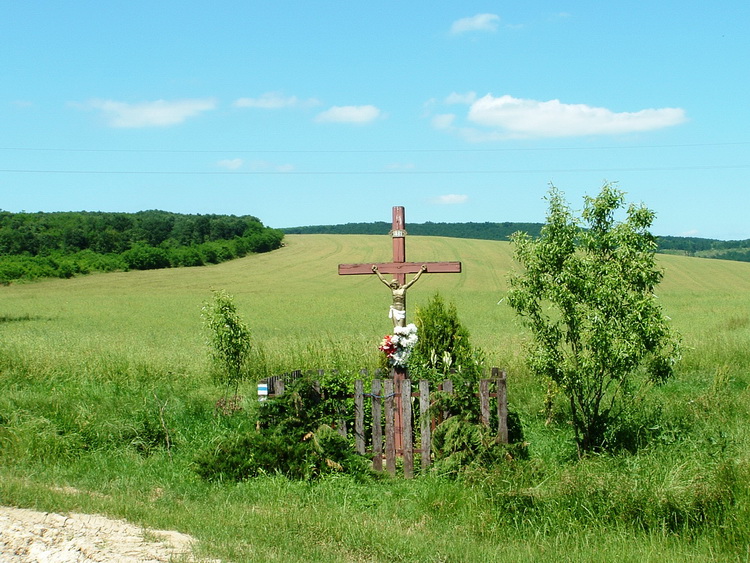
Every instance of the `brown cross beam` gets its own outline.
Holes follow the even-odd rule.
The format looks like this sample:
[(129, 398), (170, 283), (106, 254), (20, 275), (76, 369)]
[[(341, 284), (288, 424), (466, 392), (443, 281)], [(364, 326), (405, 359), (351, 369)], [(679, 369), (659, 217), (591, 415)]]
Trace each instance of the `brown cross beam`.
[(461, 273), (461, 262), (406, 262), (405, 234), (406, 236), (404, 207), (396, 205), (393, 209), (393, 217), (391, 234), (393, 242), (393, 261), (387, 263), (345, 264), (339, 264), (338, 273), (342, 275), (374, 274), (372, 267), (374, 264), (382, 274), (393, 274), (400, 285), (404, 285), (406, 281), (406, 275), (420, 272), (424, 264), (427, 273)]

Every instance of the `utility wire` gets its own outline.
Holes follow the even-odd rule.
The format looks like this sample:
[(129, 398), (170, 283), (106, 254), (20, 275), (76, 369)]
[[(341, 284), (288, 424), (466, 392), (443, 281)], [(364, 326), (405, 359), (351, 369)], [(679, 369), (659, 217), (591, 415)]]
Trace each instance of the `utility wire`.
[(352, 176), (375, 175), (464, 175), (517, 174), (563, 173), (592, 173), (662, 171), (740, 169), (750, 168), (750, 164), (737, 164), (735, 165), (706, 165), (650, 167), (614, 168), (543, 169), (476, 170), (392, 170), (370, 171), (212, 171), (138, 171), (116, 170), (112, 171), (96, 170), (5, 169), (0, 169), (0, 173), (39, 174), (70, 174), (93, 175), (178, 175), (211, 176), (284, 176), (300, 175), (305, 176)]
[(80, 148), (42, 147), (0, 147), (0, 151), (51, 152), (99, 153), (151, 153), (224, 154), (228, 153), (245, 154), (249, 153), (266, 154), (339, 154), (400, 153), (498, 153), (507, 152), (558, 151), (640, 149), (680, 148), (689, 148), (735, 146), (749, 145), (750, 141), (706, 143), (671, 144), (655, 145), (599, 146), (557, 147), (513, 147), (491, 148), (447, 149), (302, 149), (298, 150), (282, 149), (193, 149), (102, 149)]

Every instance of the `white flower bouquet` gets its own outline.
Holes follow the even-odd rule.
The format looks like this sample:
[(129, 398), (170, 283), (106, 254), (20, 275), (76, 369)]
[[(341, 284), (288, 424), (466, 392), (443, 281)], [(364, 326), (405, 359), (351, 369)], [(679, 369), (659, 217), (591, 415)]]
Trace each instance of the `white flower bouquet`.
[(399, 367), (405, 367), (412, 351), (418, 340), (416, 324), (410, 323), (404, 327), (398, 326), (394, 327), (394, 334), (385, 336), (380, 344), (379, 349), (385, 353), (391, 366)]

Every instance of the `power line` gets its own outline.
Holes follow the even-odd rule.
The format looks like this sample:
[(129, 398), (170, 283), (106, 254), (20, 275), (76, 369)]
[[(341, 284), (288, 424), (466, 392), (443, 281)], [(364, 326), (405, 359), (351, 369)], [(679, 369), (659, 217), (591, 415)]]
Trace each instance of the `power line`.
[(334, 176), (381, 175), (445, 175), (476, 174), (480, 175), (493, 174), (530, 174), (553, 173), (591, 173), (665, 171), (738, 169), (750, 168), (750, 164), (738, 164), (736, 165), (706, 165), (620, 168), (588, 168), (566, 169), (518, 169), (496, 170), (408, 170), (354, 171), (203, 171), (138, 171), (116, 170), (112, 171), (94, 170), (53, 170), (31, 169), (0, 169), (0, 173), (39, 174), (122, 175), (167, 175), (222, 176)]
[(590, 146), (564, 147), (513, 147), (491, 148), (443, 149), (285, 149), (156, 149), (103, 149), (81, 148), (41, 147), (0, 147), (0, 151), (45, 152), (98, 153), (162, 153), (185, 154), (224, 154), (228, 153), (239, 154), (255, 153), (260, 154), (339, 154), (418, 153), (492, 153), (511, 152), (600, 150), (680, 148), (694, 148), (750, 145), (750, 141), (741, 141), (737, 142), (707, 143), (688, 143), (682, 144), (603, 146), (594, 147)]

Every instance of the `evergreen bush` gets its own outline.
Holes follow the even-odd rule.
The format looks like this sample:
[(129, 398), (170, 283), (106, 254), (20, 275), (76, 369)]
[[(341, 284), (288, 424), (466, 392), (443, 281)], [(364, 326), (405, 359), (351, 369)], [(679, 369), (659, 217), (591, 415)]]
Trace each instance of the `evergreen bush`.
[(456, 307), (453, 303), (446, 304), (441, 295), (437, 292), (429, 301), (425, 307), (417, 308), (416, 317), (418, 340), (410, 357), (409, 370), (413, 379), (427, 379), (436, 384), (447, 378), (453, 379), (455, 383), (474, 383), (478, 381), (484, 368), (484, 353), (471, 345), (469, 332), (459, 319)]
[(284, 395), (264, 402), (259, 406), (255, 430), (231, 434), (223, 438), (210, 448), (199, 453), (195, 460), (196, 473), (206, 480), (221, 480), (239, 481), (261, 475), (278, 473), (293, 479), (313, 479), (329, 473), (349, 473), (362, 477), (370, 474), (369, 461), (356, 454), (347, 440), (332, 427), (339, 415), (337, 401), (324, 398), (310, 377), (302, 377), (290, 383)]

